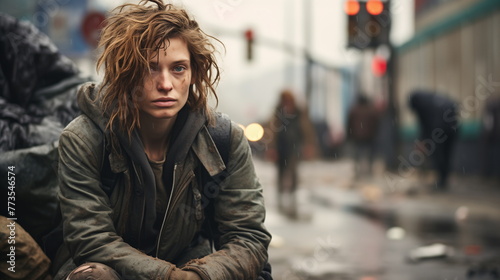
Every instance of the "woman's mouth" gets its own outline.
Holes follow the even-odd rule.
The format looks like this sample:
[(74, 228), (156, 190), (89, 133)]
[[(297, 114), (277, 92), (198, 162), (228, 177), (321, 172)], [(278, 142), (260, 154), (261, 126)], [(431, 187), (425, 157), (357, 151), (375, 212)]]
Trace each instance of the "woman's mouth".
[(153, 103), (155, 106), (162, 107), (169, 107), (173, 106), (176, 102), (176, 100), (172, 98), (159, 98), (155, 100), (154, 99)]

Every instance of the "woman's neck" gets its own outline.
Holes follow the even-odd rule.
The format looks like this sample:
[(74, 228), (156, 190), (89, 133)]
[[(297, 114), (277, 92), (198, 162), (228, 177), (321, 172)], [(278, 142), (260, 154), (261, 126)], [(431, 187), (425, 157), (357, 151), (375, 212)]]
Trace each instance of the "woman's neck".
[(142, 142), (144, 146), (145, 152), (150, 160), (156, 161), (160, 161), (164, 159), (166, 154), (171, 134), (172, 129), (175, 122), (176, 118), (168, 119), (155, 119), (141, 116), (141, 125), (139, 130), (139, 134)]

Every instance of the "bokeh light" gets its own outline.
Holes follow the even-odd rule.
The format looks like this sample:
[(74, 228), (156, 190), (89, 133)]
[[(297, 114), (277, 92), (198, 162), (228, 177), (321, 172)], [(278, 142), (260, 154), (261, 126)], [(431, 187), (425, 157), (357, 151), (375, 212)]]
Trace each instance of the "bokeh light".
[(262, 138), (264, 134), (264, 130), (262, 126), (260, 124), (256, 123), (250, 123), (245, 129), (245, 135), (249, 141), (254, 141), (252, 142), (258, 141)]

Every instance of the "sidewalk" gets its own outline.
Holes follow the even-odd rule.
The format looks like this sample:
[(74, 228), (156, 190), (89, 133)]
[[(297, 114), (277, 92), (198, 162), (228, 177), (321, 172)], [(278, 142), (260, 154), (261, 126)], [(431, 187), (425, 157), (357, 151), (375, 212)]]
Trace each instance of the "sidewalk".
[[(479, 256), (500, 252), (500, 189), (492, 182), (486, 184), (476, 177), (454, 175), (451, 179), (449, 192), (434, 192), (429, 184), (429, 176), (418, 173), (402, 178), (378, 168), (372, 178), (355, 181), (350, 160), (304, 162), (300, 167), (299, 208), (299, 219), (294, 221), (283, 216), (276, 210), (275, 169), (274, 164), (256, 159), (254, 163), (264, 189), (267, 211), (266, 225), (274, 236), (270, 248), (270, 257), (275, 279), (393, 279), (397, 280), (430, 279), (464, 279), (471, 258), (465, 255), (468, 248), (480, 248)], [(406, 263), (405, 257), (410, 250), (436, 242), (452, 245), (457, 251), (457, 257), (451, 262), (426, 262), (418, 265)], [(390, 233), (399, 232), (399, 240)]]
[[(300, 189), (307, 192), (309, 196), (315, 196), (319, 203), (333, 205), (337, 203), (339, 192), (345, 192), (342, 199), (349, 199), (353, 203), (382, 206), (394, 203), (394, 207), (402, 204), (402, 200), (421, 204), (424, 208), (431, 205), (452, 209), (456, 209), (463, 206), (470, 208), (472, 214), (500, 217), (500, 181), (489, 181), (477, 176), (468, 176), (460, 174), (452, 174), (450, 180), (448, 191), (435, 191), (432, 185), (432, 174), (416, 171), (409, 175), (403, 176), (383, 170), (383, 166), (376, 168), (372, 177), (355, 180), (351, 160), (340, 160), (338, 161), (320, 161), (302, 162), (299, 168)], [(255, 159), (256, 168), (265, 189), (266, 199), (269, 205), (274, 206), (275, 198), (275, 187), (276, 181), (275, 168), (272, 163)], [(322, 193), (326, 189), (333, 191)]]
[(474, 217), (488, 218), (500, 220), (500, 182), (488, 181), (480, 177), (472, 175), (468, 176), (461, 174), (451, 174), (448, 190), (442, 191), (437, 190), (433, 184), (433, 174), (430, 172), (415, 171), (408, 176), (404, 177), (394, 173), (384, 171), (378, 173), (372, 178), (360, 180), (354, 184), (355, 188), (365, 200), (374, 204), (392, 205), (397, 208), (406, 208), (412, 205), (418, 206), (422, 212), (426, 210), (456, 211), (456, 219), (464, 219)]

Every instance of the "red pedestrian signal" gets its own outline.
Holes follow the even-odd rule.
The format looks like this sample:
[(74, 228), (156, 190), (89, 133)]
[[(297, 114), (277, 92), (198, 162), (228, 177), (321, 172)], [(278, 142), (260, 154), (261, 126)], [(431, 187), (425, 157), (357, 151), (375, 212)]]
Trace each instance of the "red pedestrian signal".
[(380, 77), (384, 76), (386, 74), (387, 70), (387, 61), (383, 58), (381, 56), (377, 56), (377, 55), (373, 57), (372, 64), (372, 71), (375, 76)]

